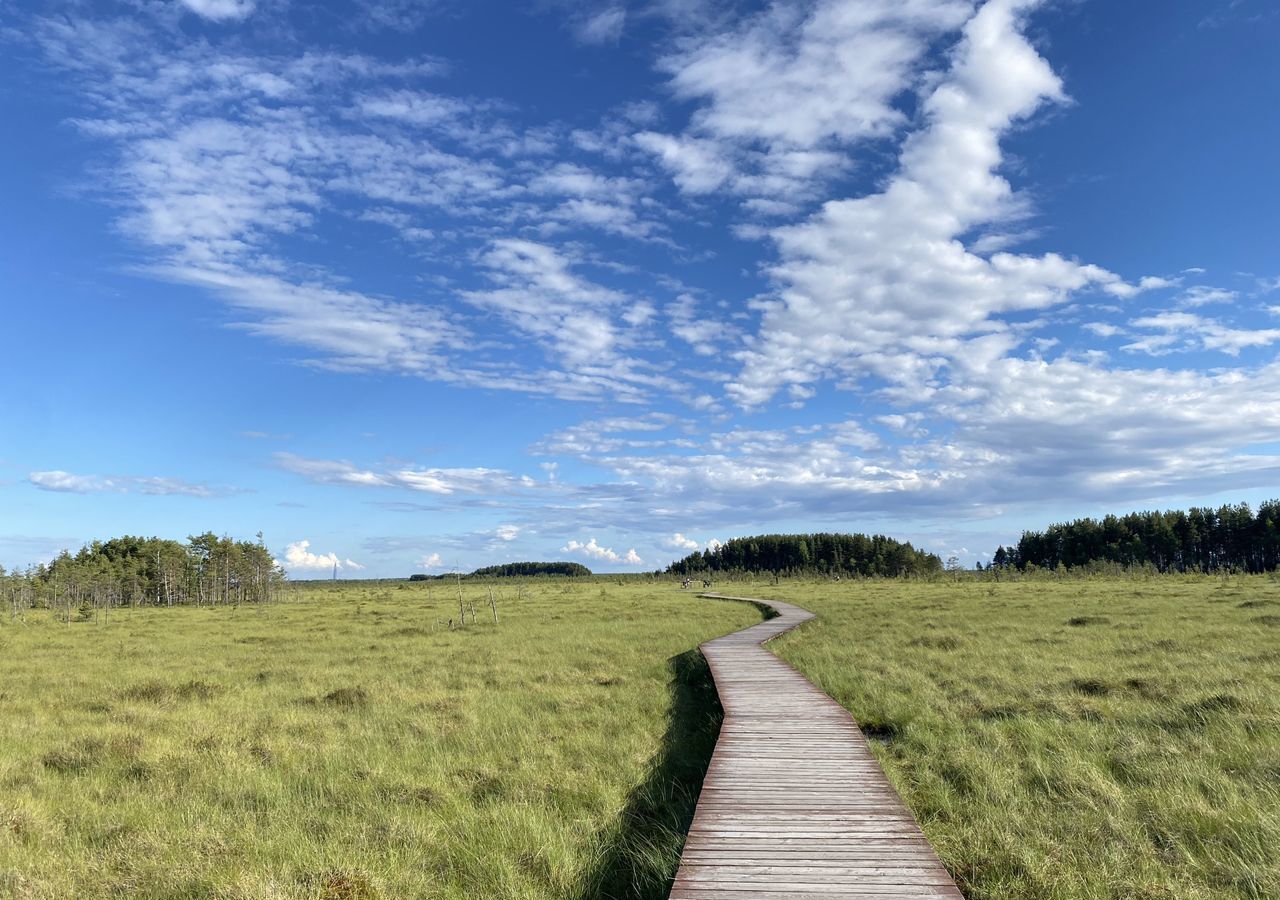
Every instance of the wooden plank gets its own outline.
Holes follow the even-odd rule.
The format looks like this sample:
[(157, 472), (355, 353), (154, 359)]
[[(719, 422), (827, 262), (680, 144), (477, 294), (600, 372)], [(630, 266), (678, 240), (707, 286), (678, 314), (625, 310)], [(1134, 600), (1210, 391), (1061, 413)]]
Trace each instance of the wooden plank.
[(725, 714), (671, 894), (671, 900), (821, 900), (832, 897), (877, 900), (963, 900), (962, 895), (920, 830), (916, 820), (892, 788), (851, 715), (799, 673), (764, 648), (763, 643), (815, 617), (794, 604), (704, 593), (706, 598), (739, 601), (772, 607), (777, 617), (704, 644), (700, 648), (712, 672)]

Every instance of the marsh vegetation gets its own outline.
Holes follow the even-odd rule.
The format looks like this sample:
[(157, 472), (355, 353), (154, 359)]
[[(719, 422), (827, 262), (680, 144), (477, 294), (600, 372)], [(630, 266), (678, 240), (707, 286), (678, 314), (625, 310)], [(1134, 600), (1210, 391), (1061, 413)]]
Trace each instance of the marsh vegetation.
[[(464, 628), (435, 625), (457, 608), (456, 592), (421, 584), (315, 584), (275, 605), (119, 609), (107, 625), (66, 621), (60, 612), (36, 609), (0, 624), (0, 897), (259, 898), (520, 898), (665, 895), (715, 735), (716, 698), (694, 649), (700, 641), (760, 620), (753, 607), (695, 602), (667, 586), (542, 581), (516, 595), (515, 585), (501, 586), (501, 625), (484, 615)], [(465, 589), (484, 611), (488, 593), (476, 585)]]
[(811, 608), (819, 617), (772, 647), (853, 713), (895, 785), (969, 898), (987, 900), (1083, 900), (1087, 898), (1268, 898), (1280, 896), (1280, 634), (1280, 583), (1272, 576), (1160, 576), (1131, 578), (943, 579), (931, 583), (894, 581), (757, 587), (757, 596), (777, 596)]
[[(313, 583), (270, 605), (117, 609), (108, 624), (67, 621), (57, 610), (31, 609), (0, 624), (0, 897), (435, 898), (659, 898), (665, 896), (716, 733), (716, 698), (695, 647), (701, 641), (760, 620), (750, 605), (700, 601), (671, 582), (599, 578), (461, 585), (482, 615), (450, 628), (458, 586), (445, 583)], [(1088, 578), (949, 573), (928, 581), (886, 579), (719, 583), (726, 592), (793, 600), (820, 615), (774, 648), (854, 713), (894, 783), (970, 898), (1264, 898), (1280, 891), (1280, 583), (1268, 576), (1175, 576)], [(501, 609), (500, 625), (485, 614), (491, 586)]]

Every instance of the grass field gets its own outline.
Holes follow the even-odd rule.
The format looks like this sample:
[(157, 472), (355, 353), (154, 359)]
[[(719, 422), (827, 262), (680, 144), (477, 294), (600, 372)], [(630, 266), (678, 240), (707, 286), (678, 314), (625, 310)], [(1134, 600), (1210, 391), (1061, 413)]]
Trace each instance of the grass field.
[(1076, 898), (1280, 898), (1280, 582), (1260, 576), (923, 584), (891, 581), (754, 587), (755, 595), (796, 601), (821, 617), (771, 646), (844, 705), (862, 724), (887, 772), (970, 900)]
[(705, 639), (759, 621), (757, 609), (733, 604), (698, 603), (669, 584), (653, 586), (541, 582), (516, 601), (514, 585), (501, 587), (500, 624), (494, 626), (483, 588), (464, 588), (480, 619), (462, 630), (435, 627), (436, 619), (457, 616), (456, 591), (416, 584), (321, 587), (269, 608), (116, 610), (107, 625), (56, 623), (47, 612), (30, 612), (24, 625), (0, 622), (0, 897), (261, 898), (507, 898), (660, 896), (675, 867), (697, 787), (714, 741), (714, 694), (692, 648)]
[[(0, 624), (0, 897), (283, 898), (655, 898), (663, 896), (714, 738), (714, 696), (694, 648), (702, 640), (760, 620), (751, 606), (698, 600), (666, 583), (535, 582), (522, 600), (505, 584), (495, 626), (480, 585), (464, 588), (480, 619), (460, 631), (435, 624), (457, 614), (456, 593), (438, 584), (318, 585), (269, 608), (116, 611), (107, 625), (56, 623), (46, 611)], [(970, 898), (1280, 898), (1280, 584), (1271, 578), (1170, 578), (1015, 582), (804, 582), (720, 584), (724, 591), (795, 600), (821, 617), (773, 645), (862, 721), (882, 762)]]

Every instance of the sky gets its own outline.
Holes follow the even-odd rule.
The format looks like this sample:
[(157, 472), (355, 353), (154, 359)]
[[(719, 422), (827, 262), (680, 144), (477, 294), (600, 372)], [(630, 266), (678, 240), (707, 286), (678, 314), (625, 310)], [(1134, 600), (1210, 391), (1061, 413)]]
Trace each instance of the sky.
[(736, 535), (821, 530), (885, 533), (971, 566), (1030, 528), (1087, 515), (1280, 497), (1280, 53), (1280, 11), (1268, 0), (1172, 0), (1155, 6), (1094, 0), (778, 0), (772, 4), (684, 0), (369, 0), (215, 0), (0, 3), (0, 556), (12, 569), (114, 534), (263, 536), (292, 576), (394, 577), (521, 560), (572, 559), (599, 571), (647, 571)]

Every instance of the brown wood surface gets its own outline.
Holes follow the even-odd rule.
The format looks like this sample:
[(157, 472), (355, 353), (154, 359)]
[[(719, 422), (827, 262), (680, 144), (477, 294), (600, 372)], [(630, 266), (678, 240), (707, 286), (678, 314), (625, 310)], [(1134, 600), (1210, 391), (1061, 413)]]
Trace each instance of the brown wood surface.
[(725, 715), (670, 896), (672, 900), (775, 900), (779, 898), (964, 899), (912, 816), (886, 778), (851, 714), (761, 644), (815, 617), (794, 604), (704, 593), (710, 599), (737, 600), (773, 608), (777, 617), (700, 646), (713, 674)]

